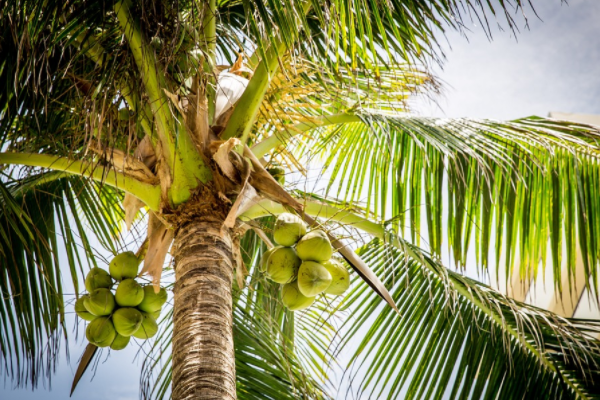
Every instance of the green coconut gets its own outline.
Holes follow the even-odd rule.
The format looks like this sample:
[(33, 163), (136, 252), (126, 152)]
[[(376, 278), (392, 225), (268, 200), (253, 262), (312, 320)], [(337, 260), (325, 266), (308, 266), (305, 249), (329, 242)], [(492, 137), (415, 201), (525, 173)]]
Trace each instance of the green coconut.
[(282, 286), (281, 293), (282, 302), (286, 307), (292, 311), (296, 311), (304, 309), (309, 307), (314, 301), (316, 297), (308, 297), (303, 295), (300, 291), (298, 287), (298, 282), (296, 281), (294, 282), (288, 283)]
[(265, 272), (267, 267), (267, 263), (270, 256), (275, 250), (281, 247), (281, 246), (277, 247), (274, 247), (268, 250), (264, 253), (263, 254), (260, 261), (259, 268), (261, 272)]
[(325, 293), (335, 295), (340, 295), (344, 293), (348, 288), (350, 284), (350, 278), (348, 270), (341, 263), (334, 259), (330, 259), (330, 260), (322, 262), (322, 265), (328, 270), (332, 277), (332, 281), (329, 287), (325, 291)]
[(116, 290), (115, 296), (117, 304), (123, 307), (134, 307), (139, 305), (143, 301), (144, 297), (144, 290), (140, 284), (133, 279), (126, 279), (120, 282)]
[(285, 183), (285, 172), (286, 172), (284, 168), (275, 166), (277, 167), (266, 168), (267, 172), (281, 185), (283, 186)]
[(159, 292), (157, 294), (154, 290), (154, 288), (151, 284), (143, 287), (144, 294), (144, 298), (142, 302), (136, 307), (142, 311), (148, 313), (153, 313), (160, 310), (165, 303), (167, 299), (167, 293), (164, 288), (160, 288)]
[(153, 337), (157, 333), (158, 329), (158, 325), (155, 319), (153, 319), (148, 313), (143, 313), (144, 318), (142, 323), (140, 327), (133, 335), (135, 337), (139, 339), (147, 339)]
[(333, 249), (326, 233), (321, 230), (313, 230), (305, 235), (298, 243), (296, 246), (296, 250), (299, 257), (304, 261), (311, 261), (322, 262), (330, 259), (333, 253)]
[(275, 282), (283, 284), (294, 281), (296, 278), (297, 272), (299, 267), (302, 262), (298, 257), (295, 250), (290, 247), (281, 247), (273, 251), (267, 262), (266, 273), (269, 278)]
[(89, 342), (99, 347), (106, 347), (110, 346), (113, 342), (117, 334), (115, 329), (109, 317), (101, 317), (97, 318), (89, 324), (86, 330), (86, 337)]
[(274, 226), (273, 237), (276, 243), (282, 246), (291, 246), (298, 242), (307, 232), (307, 227), (303, 220), (299, 217), (290, 213), (284, 213), (279, 215)]
[(139, 260), (133, 252), (129, 251), (118, 254), (118, 255), (113, 258), (109, 265), (109, 270), (110, 274), (114, 279), (118, 281), (126, 279), (131, 279), (137, 276), (139, 264)]
[(304, 261), (300, 266), (298, 273), (298, 287), (300, 291), (304, 296), (311, 297), (315, 296), (325, 291), (330, 285), (332, 281), (332, 277), (328, 270), (321, 264), (311, 261)]
[(86, 294), (86, 295), (81, 296), (76, 302), (74, 307), (75, 309), (76, 314), (81, 318), (87, 321), (92, 321), (98, 317), (94, 315), (87, 311), (84, 304), (84, 300), (90, 296)]
[(159, 310), (154, 312), (148, 313), (153, 319), (157, 321), (160, 316), (162, 310)]
[(116, 310), (112, 316), (113, 324), (118, 334), (124, 336), (130, 336), (136, 332), (140, 327), (142, 323), (144, 318), (142, 314), (138, 309), (129, 307), (124, 307)]
[(99, 268), (92, 268), (85, 278), (85, 286), (88, 292), (92, 293), (91, 292), (96, 289), (101, 288), (110, 288), (113, 282), (108, 272), (103, 269)]
[(87, 311), (96, 316), (101, 316), (110, 315), (113, 311), (115, 307), (115, 301), (114, 296), (110, 290), (105, 288), (100, 288), (93, 291), (89, 294), (89, 297), (85, 298), (83, 303)]
[(128, 345), (130, 340), (130, 336), (123, 336), (117, 333), (115, 338), (109, 347), (113, 350), (120, 350), (124, 349)]

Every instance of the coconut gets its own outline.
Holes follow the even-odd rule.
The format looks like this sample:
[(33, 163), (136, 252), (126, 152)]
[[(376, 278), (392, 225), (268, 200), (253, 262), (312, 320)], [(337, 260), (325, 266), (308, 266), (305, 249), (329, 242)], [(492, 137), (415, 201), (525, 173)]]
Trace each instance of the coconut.
[(322, 262), (330, 259), (333, 253), (333, 249), (326, 233), (321, 230), (313, 230), (305, 235), (297, 244), (296, 249), (298, 256), (304, 261), (311, 261)]
[(277, 167), (266, 168), (267, 172), (281, 185), (283, 186), (285, 183), (285, 169), (281, 167), (275, 166)]
[(101, 288), (110, 288), (112, 285), (112, 280), (108, 272), (103, 269), (99, 268), (92, 268), (85, 278), (85, 286), (88, 292), (92, 293), (91, 292), (96, 289)]
[(160, 310), (150, 313), (148, 313), (150, 317), (157, 321), (160, 316), (162, 310)]
[(267, 261), (266, 273), (269, 278), (275, 282), (283, 284), (293, 281), (296, 279), (298, 269), (302, 261), (298, 257), (295, 250), (290, 247), (281, 247), (273, 251)]
[(167, 294), (165, 288), (160, 288), (159, 292), (155, 293), (153, 285), (148, 285), (143, 287), (144, 297), (141, 303), (137, 307), (142, 311), (148, 313), (152, 313), (161, 310), (162, 306), (163, 306), (167, 299)]
[(87, 311), (85, 307), (84, 302), (86, 298), (90, 298), (88, 294), (81, 296), (76, 302), (74, 307), (75, 309), (76, 314), (81, 318), (87, 321), (92, 321), (97, 318), (96, 316)]
[(89, 342), (99, 347), (106, 347), (111, 345), (115, 338), (117, 334), (113, 325), (111, 321), (108, 317), (100, 317), (97, 318), (89, 324), (86, 330), (86, 337)]
[(282, 286), (281, 295), (282, 301), (285, 306), (292, 311), (302, 310), (310, 306), (314, 301), (316, 297), (308, 297), (303, 295), (300, 291), (298, 287), (298, 282), (297, 281), (289, 283)]
[(143, 321), (143, 316), (141, 312), (135, 308), (128, 307), (124, 307), (116, 310), (112, 316), (113, 324), (118, 334), (122, 336), (130, 336), (137, 331), (140, 327)]
[(109, 347), (113, 350), (121, 350), (125, 348), (129, 343), (130, 339), (130, 336), (123, 336), (117, 333), (115, 338)]
[(290, 213), (284, 213), (279, 215), (274, 226), (273, 237), (276, 243), (283, 246), (291, 246), (298, 242), (298, 240), (306, 234), (307, 230), (306, 225), (302, 219), (295, 215)]
[(344, 293), (348, 288), (350, 284), (350, 278), (348, 270), (341, 263), (334, 259), (330, 259), (330, 260), (322, 262), (322, 264), (328, 271), (332, 277), (332, 281), (329, 287), (325, 291), (325, 293), (335, 295), (340, 295)]
[(275, 250), (281, 247), (281, 246), (277, 247), (274, 247), (268, 250), (264, 253), (263, 254), (260, 261), (259, 268), (261, 272), (265, 272), (267, 267), (267, 263), (270, 256)]
[(117, 304), (123, 307), (134, 307), (139, 305), (143, 301), (144, 297), (144, 291), (141, 285), (137, 283), (134, 279), (126, 279), (120, 282), (116, 290), (115, 296)]
[(87, 311), (96, 316), (101, 316), (110, 315), (113, 311), (115, 307), (115, 301), (114, 297), (112, 293), (109, 289), (104, 288), (100, 288), (93, 291), (89, 294), (89, 297), (85, 298), (83, 303)]
[(142, 323), (140, 327), (133, 335), (135, 337), (139, 339), (147, 339), (152, 337), (156, 334), (158, 330), (158, 326), (155, 320), (148, 313), (143, 313), (144, 318)]
[(304, 261), (301, 265), (298, 272), (298, 287), (300, 291), (304, 296), (311, 297), (318, 295), (327, 289), (331, 283), (332, 279), (331, 275), (327, 269), (322, 265), (316, 262), (310, 261)]
[(133, 252), (129, 251), (130, 252), (124, 252), (119, 254), (113, 258), (109, 265), (109, 271), (111, 276), (117, 281), (134, 278), (137, 276), (139, 264), (139, 260)]

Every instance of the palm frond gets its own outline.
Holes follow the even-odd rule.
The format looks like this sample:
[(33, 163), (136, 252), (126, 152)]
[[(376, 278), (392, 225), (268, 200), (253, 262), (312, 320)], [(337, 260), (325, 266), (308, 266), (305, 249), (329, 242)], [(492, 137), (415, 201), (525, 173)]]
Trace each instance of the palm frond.
[[(377, 70), (377, 64), (384, 62), (388, 64), (398, 64), (406, 62), (421, 62), (433, 59), (438, 61), (444, 56), (437, 42), (436, 34), (443, 33), (447, 27), (463, 31), (463, 21), (468, 18), (476, 20), (491, 34), (488, 17), (496, 19), (498, 23), (505, 22), (513, 32), (519, 30), (511, 12), (522, 9), (523, 2), (519, 0), (512, 2), (493, 2), (477, 0), (452, 1), (438, 0), (432, 2), (414, 1), (408, 3), (397, 0), (385, 2), (375, 2), (362, 0), (292, 1), (253, 0), (248, 2), (224, 1), (219, 3), (219, 11), (222, 16), (234, 15), (234, 19), (228, 20), (240, 31), (247, 30), (247, 34), (258, 48), (257, 53), (264, 55), (268, 46), (281, 40), (288, 48), (298, 47), (316, 61), (330, 65), (333, 69), (344, 68), (354, 71)], [(304, 15), (304, 7), (311, 5), (308, 13)], [(297, 32), (302, 32), (298, 43)], [(246, 18), (235, 18), (242, 15)]]
[(599, 398), (600, 342), (595, 338), (600, 331), (600, 322), (561, 318), (547, 311), (514, 301), (486, 286), (446, 269), (420, 249), (398, 240), (395, 246), (376, 238), (358, 251), (364, 260), (369, 263), (391, 290), (400, 310), (399, 316), (388, 307), (383, 307), (378, 298), (362, 283), (358, 283), (342, 302), (351, 312), (352, 317), (341, 329), (342, 340), (338, 347), (346, 349), (359, 340), (348, 366), (350, 375), (344, 379), (357, 382), (349, 388), (362, 396), (378, 398), (435, 399), (443, 398), (492, 399), (569, 399), (573, 398), (592, 399)]
[(280, 62), (284, 67), (272, 80), (261, 107), (255, 129), (260, 138), (276, 135), (295, 124), (310, 124), (314, 118), (323, 118), (330, 114), (343, 113), (357, 108), (378, 109), (389, 111), (402, 112), (408, 110), (407, 100), (413, 95), (437, 90), (439, 86), (433, 77), (423, 70), (407, 65), (396, 67), (381, 66), (379, 75), (375, 77), (374, 73), (352, 72), (344, 69), (334, 72), (299, 56), (294, 57), (286, 57)]
[[(0, 246), (2, 269), (0, 277), (0, 348), (1, 370), (18, 386), (36, 386), (39, 381), (49, 378), (55, 367), (61, 338), (67, 338), (67, 330), (64, 324), (65, 306), (62, 278), (68, 275), (77, 294), (86, 265), (96, 266), (95, 242), (90, 241), (94, 235), (114, 249), (121, 211), (118, 201), (120, 197), (113, 189), (74, 177), (65, 177), (61, 174), (38, 172), (20, 181), (6, 180), (0, 185), (1, 204), (0, 217)], [(65, 259), (58, 259), (61, 253), (66, 255)]]
[[(363, 204), (368, 216), (412, 237), (413, 243), (419, 244), (423, 234), (433, 254), (442, 255), (442, 239), (446, 236), (455, 264), (464, 267), (469, 249), (474, 248), (480, 272), (495, 271), (496, 277), (504, 267), (508, 281), (517, 264), (522, 279), (538, 276), (540, 262), (545, 267), (547, 242), (551, 244), (552, 265), (557, 289), (562, 292), (561, 269), (564, 264), (568, 265), (569, 290), (575, 276), (575, 254), (579, 245), (586, 267), (585, 281), (592, 277), (595, 283), (600, 257), (600, 249), (595, 241), (599, 234), (599, 211), (594, 198), (599, 177), (600, 135), (596, 128), (569, 122), (549, 120), (533, 117), (505, 122), (481, 120), (445, 120), (407, 116), (394, 116), (368, 112), (357, 116), (358, 122), (319, 128), (311, 132), (312, 138), (301, 144), (296, 154), (316, 156), (323, 158), (325, 171), (330, 174), (327, 192), (346, 203)], [(599, 292), (594, 282), (593, 291)]]
[[(67, 4), (53, 1), (42, 3), (31, 1), (7, 1), (0, 12), (0, 18), (3, 22), (0, 37), (0, 80), (3, 90), (0, 96), (0, 136), (3, 142), (7, 140), (6, 135), (20, 127), (19, 117), (29, 116), (21, 122), (24, 126), (21, 133), (21, 142), (42, 142), (51, 137), (55, 139), (53, 151), (69, 149), (68, 141), (74, 139), (73, 129), (64, 128), (57, 122), (69, 122), (68, 127), (76, 124), (77, 118), (64, 117), (72, 103), (82, 103), (85, 96), (93, 97), (102, 93), (103, 84), (114, 81), (110, 71), (120, 70), (119, 65), (107, 61), (102, 69), (96, 69), (96, 62), (86, 62), (75, 38), (95, 36), (95, 28), (104, 27), (103, 36), (95, 39), (108, 46), (109, 37), (113, 45), (109, 49), (117, 60), (122, 52), (118, 50), (116, 32), (105, 25), (106, 15), (105, 5), (101, 2)], [(85, 107), (76, 109), (82, 113)], [(36, 135), (41, 131), (48, 135)], [(96, 89), (95, 94), (89, 91)]]
[[(329, 199), (329, 201), (307, 202), (305, 210), (338, 234), (345, 229), (356, 244), (367, 243), (357, 251), (389, 289), (399, 309), (399, 315), (383, 303), (358, 276), (354, 280), (352, 290), (341, 299), (326, 299), (327, 307), (319, 308), (327, 322), (345, 312), (348, 317), (340, 326), (334, 325), (331, 347), (334, 356), (349, 359), (343, 366), (345, 374), (339, 382), (337, 397), (349, 398), (491, 398), (496, 399), (535, 398), (598, 398), (598, 375), (600, 371), (600, 321), (562, 318), (550, 312), (512, 300), (487, 286), (447, 269), (425, 251), (405, 241), (384, 226), (364, 218), (364, 210), (349, 211), (345, 204)], [(356, 228), (370, 233), (362, 239), (356, 232)], [(267, 203), (261, 203), (260, 208), (271, 209)], [(319, 198), (308, 193), (302, 197)]]

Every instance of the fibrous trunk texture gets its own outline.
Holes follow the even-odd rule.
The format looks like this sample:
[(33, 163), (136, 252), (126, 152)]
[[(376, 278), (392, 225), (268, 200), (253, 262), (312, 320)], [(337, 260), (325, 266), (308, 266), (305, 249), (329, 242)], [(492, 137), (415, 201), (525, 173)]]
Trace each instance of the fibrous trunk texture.
[(228, 231), (222, 227), (222, 221), (200, 218), (200, 221), (188, 222), (180, 227), (176, 235), (173, 250), (175, 261), (176, 280), (174, 294), (174, 312), (172, 397), (174, 400), (195, 399), (236, 399), (236, 387), (232, 316), (232, 287), (233, 271), (232, 240)]

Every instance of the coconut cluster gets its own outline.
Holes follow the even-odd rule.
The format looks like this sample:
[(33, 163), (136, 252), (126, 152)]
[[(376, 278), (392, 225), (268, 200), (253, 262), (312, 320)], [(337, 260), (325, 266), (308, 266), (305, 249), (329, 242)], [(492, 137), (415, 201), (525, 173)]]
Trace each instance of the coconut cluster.
[(158, 330), (157, 320), (168, 295), (163, 287), (156, 294), (153, 285), (140, 285), (136, 280), (140, 263), (134, 252), (125, 252), (117, 255), (109, 264), (109, 272), (100, 268), (92, 268), (85, 278), (85, 286), (88, 292), (79, 298), (75, 304), (75, 311), (79, 317), (89, 322), (86, 331), (86, 337), (89, 342), (99, 347), (109, 347), (114, 350), (122, 350), (127, 346), (132, 336), (144, 340), (154, 336)]
[(279, 246), (273, 248), (264, 253), (260, 265), (261, 270), (273, 281), (282, 284), (281, 295), (283, 304), (293, 311), (305, 309), (313, 303), (317, 295), (322, 294), (342, 295), (348, 287), (350, 283), (348, 270), (339, 262), (332, 258), (333, 249), (327, 234), (319, 229), (308, 231), (307, 226), (297, 215), (285, 213), (279, 216), (275, 224), (273, 235), (274, 240)]

